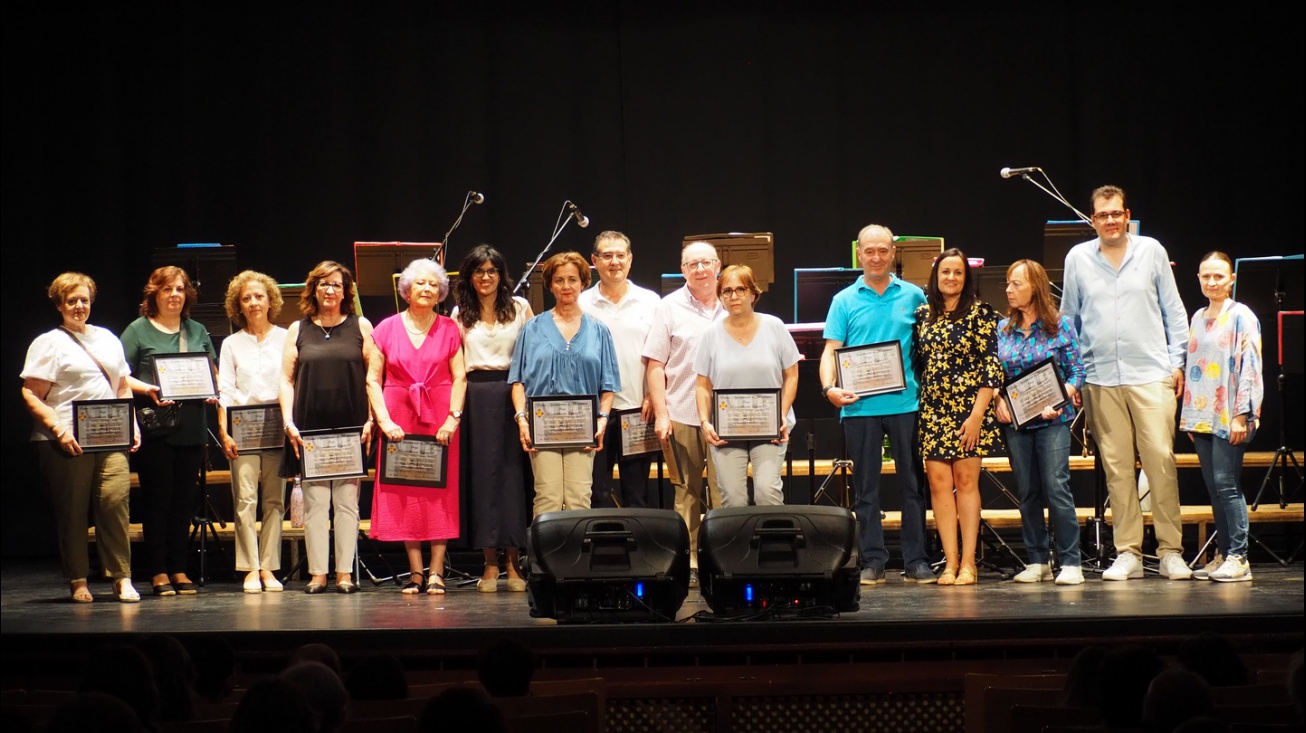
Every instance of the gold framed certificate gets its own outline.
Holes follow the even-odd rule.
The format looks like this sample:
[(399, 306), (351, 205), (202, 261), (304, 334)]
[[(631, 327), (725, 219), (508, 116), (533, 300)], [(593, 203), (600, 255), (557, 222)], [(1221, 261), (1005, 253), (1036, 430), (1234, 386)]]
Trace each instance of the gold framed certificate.
[(447, 479), (447, 447), (440, 444), (433, 435), (405, 434), (402, 441), (393, 441), (383, 436), (379, 461), (377, 480), (393, 484), (430, 488), (445, 488)]
[(1014, 377), (1006, 380), (1003, 390), (1003, 397), (1013, 418), (1013, 424), (1019, 429), (1039, 420), (1043, 411), (1048, 408), (1059, 409), (1070, 402), (1069, 396), (1057, 370), (1053, 358), (1049, 357)]
[(171, 401), (212, 399), (218, 396), (211, 360), (207, 352), (183, 352), (181, 353), (155, 354), (153, 361), (155, 383), (159, 388), (159, 401)]
[(573, 396), (569, 395), (531, 397), (527, 399), (528, 420), (532, 445), (538, 449), (552, 449), (586, 447), (596, 447), (598, 399), (595, 395)]
[(723, 440), (760, 441), (779, 439), (783, 422), (780, 406), (780, 389), (721, 389), (713, 391), (712, 422), (718, 436)]
[(84, 452), (101, 452), (130, 450), (134, 441), (135, 425), (132, 399), (110, 399), (100, 400), (72, 401), (73, 422), (72, 429), (74, 438)]
[(901, 344), (897, 339), (858, 346), (836, 349), (837, 376), (839, 388), (854, 392), (859, 398), (905, 390), (906, 386)]
[(239, 451), (256, 451), (280, 449), (284, 447), (284, 438), (282, 414), (278, 403), (270, 403), (242, 406), (234, 406), (227, 408), (227, 416), (228, 432), (236, 444)]
[(345, 428), (302, 431), (301, 436), (303, 443), (301, 450), (301, 475), (304, 482), (319, 482), (342, 479), (367, 477), (362, 440), (362, 426)]
[(624, 410), (614, 411), (614, 418), (619, 426), (621, 439), (620, 454), (622, 459), (654, 453), (661, 451), (661, 445), (655, 430), (654, 424), (643, 419), (641, 408), (630, 408)]

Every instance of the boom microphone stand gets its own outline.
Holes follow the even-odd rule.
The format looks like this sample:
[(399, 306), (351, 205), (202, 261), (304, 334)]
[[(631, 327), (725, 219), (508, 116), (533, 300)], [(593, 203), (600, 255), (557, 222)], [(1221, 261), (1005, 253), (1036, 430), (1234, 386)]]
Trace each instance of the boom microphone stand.
[(484, 194), (474, 191), (468, 191), (459, 214), (446, 233), (438, 246), (434, 255), (434, 259), (443, 267), (450, 237), (455, 230), (459, 227), (466, 212), (474, 204), (482, 204), (485, 199)]
[(529, 288), (529, 278), (537, 268), (567, 224), (574, 219), (579, 227), (585, 228), (589, 226), (590, 221), (588, 217), (582, 214), (578, 206), (569, 200), (564, 203), (555, 224), (555, 228), (550, 239), (526, 272), (517, 283), (513, 291), (513, 295), (517, 295), (522, 291)]

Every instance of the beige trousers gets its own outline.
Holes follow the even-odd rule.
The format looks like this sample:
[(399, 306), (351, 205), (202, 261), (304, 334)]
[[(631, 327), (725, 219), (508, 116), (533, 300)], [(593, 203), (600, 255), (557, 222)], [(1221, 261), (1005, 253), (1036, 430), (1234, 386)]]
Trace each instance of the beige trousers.
[(331, 526), (330, 510), (334, 507), (335, 517), (334, 551), (336, 573), (352, 573), (357, 546), (359, 525), (359, 478), (319, 483), (304, 483), (302, 488), (304, 497), (305, 519), (305, 544), (309, 573), (313, 575), (326, 575), (329, 568), (329, 541)]
[[(240, 455), (231, 461), (233, 504), (235, 519), (236, 570), (243, 572), (255, 570), (279, 571), (281, 567), (281, 544), (286, 480), (278, 475), (282, 457), (281, 449)], [(262, 494), (262, 526), (256, 531), (256, 522), (259, 518), (259, 499), (260, 489)]]
[[(685, 522), (689, 532), (691, 566), (696, 568), (698, 563), (697, 555), (699, 530), (705, 509), (722, 507), (715, 468), (708, 458), (708, 447), (698, 427), (671, 421), (672, 433), (669, 447), (663, 451), (675, 491), (674, 509)], [(707, 507), (704, 503), (704, 469), (707, 473)]]
[(534, 479), (535, 496), (533, 506), (532, 518), (547, 512), (563, 510), (590, 509), (591, 503), (594, 452), (577, 448), (544, 450), (530, 454)]
[(1143, 526), (1135, 468), (1135, 449), (1148, 483), (1159, 556), (1172, 552), (1182, 553), (1182, 525), (1174, 448), (1177, 402), (1172, 376), (1160, 381), (1148, 384), (1110, 387), (1086, 384), (1083, 391), (1084, 405), (1107, 479), (1115, 546), (1118, 554), (1127, 552), (1142, 556)]

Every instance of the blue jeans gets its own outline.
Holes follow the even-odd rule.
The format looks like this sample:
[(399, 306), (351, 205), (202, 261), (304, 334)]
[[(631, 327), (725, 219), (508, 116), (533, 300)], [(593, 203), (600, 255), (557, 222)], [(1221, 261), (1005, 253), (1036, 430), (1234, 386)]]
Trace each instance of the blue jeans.
[(854, 506), (860, 538), (860, 564), (863, 569), (872, 567), (883, 570), (889, 557), (885, 544), (881, 515), (880, 486), (882, 463), (882, 447), (885, 434), (889, 437), (891, 455), (896, 465), (898, 482), (901, 492), (901, 542), (905, 568), (910, 568), (920, 562), (929, 563), (925, 547), (925, 498), (921, 490), (919, 458), (915, 446), (918, 412), (866, 417), (848, 417), (843, 420), (849, 456), (854, 463), (853, 482), (855, 493)]
[(1056, 540), (1059, 563), (1064, 567), (1081, 565), (1079, 522), (1069, 481), (1070, 430), (1067, 424), (1062, 423), (1031, 430), (1021, 430), (1003, 426), (1010, 457), (1010, 463), (1018, 488), (1023, 540), (1032, 563), (1049, 564), (1049, 531), (1044, 519), (1045, 507)]
[(1246, 500), (1239, 485), (1246, 446), (1254, 436), (1255, 430), (1249, 428), (1247, 438), (1241, 445), (1232, 445), (1226, 439), (1208, 434), (1191, 433), (1205, 483), (1210, 497), (1219, 550), (1224, 556), (1235, 555), (1247, 557), (1249, 527)]

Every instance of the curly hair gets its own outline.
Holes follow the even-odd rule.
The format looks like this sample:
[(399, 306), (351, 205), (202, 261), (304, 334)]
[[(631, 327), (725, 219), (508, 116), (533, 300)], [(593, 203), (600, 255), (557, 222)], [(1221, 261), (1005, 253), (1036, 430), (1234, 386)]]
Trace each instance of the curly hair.
[(434, 274), (437, 284), (437, 302), (443, 302), (449, 292), (449, 279), (446, 271), (441, 265), (431, 258), (419, 258), (409, 263), (404, 269), (398, 278), (397, 287), (398, 293), (405, 302), (410, 302), (411, 289), (420, 272), (428, 272)]
[(198, 299), (198, 293), (187, 273), (182, 268), (174, 266), (164, 266), (156, 269), (152, 272), (143, 291), (144, 296), (139, 308), (139, 315), (152, 318), (158, 316), (157, 294), (175, 280), (181, 279), (185, 295), (185, 300), (181, 314), (182, 319), (188, 319), (191, 307)]
[(269, 276), (253, 270), (245, 270), (233, 277), (228, 285), (225, 297), (225, 310), (227, 317), (242, 329), (248, 326), (240, 302), (245, 286), (253, 281), (262, 285), (268, 297), (268, 320), (275, 320), (283, 305), (283, 299), (276, 281)]

